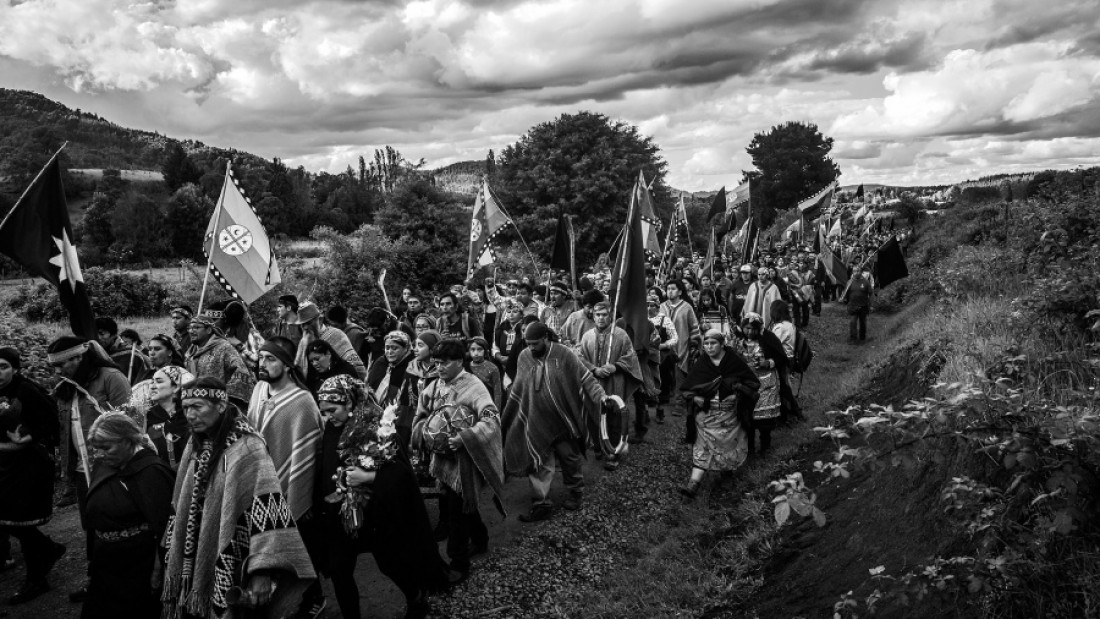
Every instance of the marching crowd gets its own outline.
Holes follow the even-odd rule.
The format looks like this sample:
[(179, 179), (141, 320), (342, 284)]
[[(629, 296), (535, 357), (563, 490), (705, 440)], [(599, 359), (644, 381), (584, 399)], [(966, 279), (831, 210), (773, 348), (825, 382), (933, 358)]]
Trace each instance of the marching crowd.
[[(223, 617), (232, 608), (272, 607), (316, 618), (327, 605), (319, 577), (330, 578), (341, 615), (361, 617), (354, 571), (358, 554), (369, 552), (406, 597), (409, 618), (428, 614), (428, 594), (462, 581), (490, 541), (480, 511), (486, 498), (504, 515), (503, 486), (510, 475), (528, 477), (532, 504), (518, 519), (532, 523), (584, 505), (583, 463), (590, 449), (608, 471), (629, 465), (629, 447), (644, 442), (651, 423), (680, 422), (691, 451), (690, 473), (678, 491), (691, 500), (709, 472), (730, 475), (748, 459), (768, 453), (773, 429), (802, 415), (790, 378), (809, 364), (801, 331), (829, 300), (844, 300), (853, 319), (852, 339), (862, 340), (874, 286), (859, 253), (849, 253), (853, 279), (844, 288), (823, 276), (809, 247), (765, 252), (751, 265), (681, 261), (647, 277), (648, 333), (638, 334), (616, 317), (607, 273), (586, 273), (572, 285), (567, 274), (544, 272), (527, 279), (469, 281), (433, 297), (406, 287), (395, 310), (363, 308), (322, 307), (291, 295), (279, 296), (276, 325), (261, 335), (239, 301), (171, 309), (172, 331), (146, 338), (106, 316), (97, 320), (98, 339), (59, 336), (46, 351), (58, 383), (49, 390), (22, 374), (25, 351), (0, 347), (0, 559), (10, 566), (8, 537), (19, 541), (27, 580), (10, 601), (20, 605), (50, 590), (46, 575), (67, 549), (38, 529), (51, 518), (56, 466), (74, 490), (86, 539), (87, 581), (69, 599), (83, 603), (82, 617)], [(568, 497), (557, 506), (550, 499), (552, 481), (559, 467)], [(439, 501), (435, 527), (427, 507)], [(438, 548), (445, 538), (446, 562)]]

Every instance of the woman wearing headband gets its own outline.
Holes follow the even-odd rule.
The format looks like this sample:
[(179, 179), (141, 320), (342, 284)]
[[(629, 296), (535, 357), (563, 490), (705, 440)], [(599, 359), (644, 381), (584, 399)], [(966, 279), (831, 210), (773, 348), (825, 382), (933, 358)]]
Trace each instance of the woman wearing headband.
[(449, 573), (432, 538), (430, 523), (416, 479), (405, 452), (396, 445), (395, 411), (384, 413), (364, 383), (353, 377), (342, 375), (325, 380), (318, 393), (320, 408), (326, 419), (321, 451), (318, 456), (315, 506), (320, 511), (328, 549), (328, 574), (332, 580), (341, 614), (345, 617), (361, 617), (359, 593), (354, 574), (358, 555), (368, 550), (372, 552), (381, 572), (394, 581), (405, 596), (407, 607), (406, 617), (422, 617), (428, 613), (427, 591), (439, 589), (461, 576)]
[(412, 421), (415, 411), (415, 401), (410, 400), (410, 382), (406, 380), (409, 365), (414, 358), (410, 336), (403, 331), (395, 330), (385, 335), (382, 356), (375, 359), (368, 371), (367, 385), (379, 403), (384, 406), (395, 403), (399, 406), (396, 426), (402, 448), (407, 450), (411, 433)]
[(95, 456), (95, 469), (87, 500), (87, 519), (95, 534), (87, 598), (82, 609), (81, 619), (102, 619), (126, 617), (155, 619), (160, 613), (159, 593), (162, 573), (158, 552), (158, 545), (170, 517), (174, 474), (158, 457), (150, 440), (134, 420), (122, 413), (107, 413), (96, 420), (89, 431), (88, 443)]
[[(90, 458), (87, 448), (87, 434), (93, 422), (106, 411), (120, 408), (131, 401), (130, 384), (99, 343), (75, 336), (60, 336), (47, 347), (48, 361), (60, 381), (53, 393), (61, 413), (60, 436), (61, 470), (75, 486), (82, 526), (86, 533), (86, 556), (91, 560), (94, 532), (88, 524), (85, 511), (87, 491), (92, 472)], [(86, 586), (71, 593), (70, 600), (75, 602), (82, 601), (86, 596)]]
[[(25, 582), (10, 600), (13, 605), (30, 601), (50, 589), (46, 578), (50, 569), (65, 551), (65, 547), (53, 541), (39, 530), (39, 526), (48, 522), (52, 515), (54, 480), (54, 463), (48, 451), (57, 444), (58, 426), (56, 405), (45, 391), (35, 383), (21, 374), (21, 359), (18, 349), (3, 346), (0, 350), (0, 494), (3, 498), (0, 504), (0, 534), (18, 539), (27, 570)], [(1, 562), (8, 556), (0, 556)]]

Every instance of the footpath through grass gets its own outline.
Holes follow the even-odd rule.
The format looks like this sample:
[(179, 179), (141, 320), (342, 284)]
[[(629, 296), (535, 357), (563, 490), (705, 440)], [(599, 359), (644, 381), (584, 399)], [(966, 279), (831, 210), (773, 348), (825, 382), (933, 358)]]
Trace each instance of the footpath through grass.
[[(869, 365), (888, 357), (896, 334), (920, 308), (916, 306), (896, 315), (871, 314), (868, 341), (860, 345), (847, 344), (847, 316), (844, 305), (826, 304), (821, 317), (814, 317), (807, 332), (818, 356), (802, 387), (801, 399), (810, 422), (776, 432), (771, 457), (746, 464), (731, 480), (710, 479), (699, 499), (685, 503), (676, 491), (690, 472), (690, 446), (683, 443), (684, 417), (669, 416), (665, 425), (653, 425), (646, 444), (632, 446), (628, 462), (616, 472), (604, 475), (587, 488), (584, 507), (576, 512), (559, 511), (551, 521), (526, 526), (511, 543), (477, 564), (469, 582), (434, 601), (437, 617), (684, 617), (723, 616), (752, 595), (762, 583), (761, 570), (772, 554), (777, 534), (767, 482), (809, 465), (794, 460), (805, 445), (818, 439), (810, 429), (824, 419), (823, 411), (836, 407), (861, 387)], [(511, 480), (509, 484), (526, 484), (525, 480)]]

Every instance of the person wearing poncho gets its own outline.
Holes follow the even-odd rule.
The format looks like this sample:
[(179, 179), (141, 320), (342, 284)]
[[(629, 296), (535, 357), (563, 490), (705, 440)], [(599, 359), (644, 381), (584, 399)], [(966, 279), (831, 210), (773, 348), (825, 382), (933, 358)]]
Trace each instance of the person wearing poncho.
[[(628, 431), (630, 420), (635, 409), (634, 395), (643, 382), (641, 368), (631, 339), (624, 329), (612, 324), (610, 303), (602, 302), (594, 306), (595, 327), (584, 334), (581, 340), (580, 358), (585, 367), (590, 370), (600, 383), (607, 396), (619, 396), (626, 405), (626, 409), (613, 419), (608, 420), (609, 439), (614, 447)], [(609, 470), (615, 470), (619, 463), (619, 456), (609, 455), (604, 466)]]
[(554, 506), (548, 497), (557, 464), (561, 466), (565, 484), (571, 494), (565, 505), (566, 509), (579, 507), (584, 485), (582, 470), (583, 455), (590, 441), (598, 440), (600, 411), (607, 396), (596, 378), (567, 346), (548, 341), (549, 332), (543, 323), (535, 322), (528, 325), (524, 335), (528, 347), (519, 355), (517, 372), (502, 417), (504, 444), (504, 463), (506, 474), (528, 476), (533, 494), (531, 511), (519, 517), (528, 522), (548, 519)]
[(440, 484), (445, 500), (440, 507), (445, 510), (449, 531), (447, 550), (452, 569), (465, 573), (470, 570), (470, 555), (485, 552), (488, 542), (488, 533), (478, 510), (480, 492), (487, 487), (492, 491), (495, 506), (503, 515), (503, 463), (499, 411), (485, 385), (475, 376), (464, 370), (465, 347), (459, 339), (444, 339), (432, 349), (432, 357), (437, 363), (439, 379), (427, 386), (420, 394), (412, 436), (413, 445), (427, 447), (426, 431), (430, 417), (448, 406), (469, 411), (474, 416), (470, 426), (459, 430), (448, 441), (446, 450), (434, 449), (429, 470)]
[(233, 587), (244, 589), (248, 600), (258, 605), (284, 611), (299, 602), (302, 592), (316, 576), (284, 495), (274, 465), (262, 438), (228, 399), (225, 383), (215, 377), (201, 377), (184, 385), (181, 396), (185, 414), (192, 429), (191, 439), (183, 454), (174, 490), (174, 513), (169, 522), (164, 539), (166, 551), (162, 618), (167, 619), (220, 619), (230, 613), (228, 594)]
[(188, 328), (192, 343), (185, 355), (185, 368), (196, 377), (208, 376), (216, 378), (227, 384), (230, 395), (242, 401), (247, 401), (255, 383), (253, 375), (241, 355), (228, 340), (222, 337), (215, 324), (222, 317), (223, 312), (209, 309), (193, 317)]
[(726, 345), (726, 338), (722, 330), (712, 329), (703, 337), (703, 353), (692, 366), (681, 388), (688, 399), (688, 442), (693, 443), (693, 466), (689, 483), (679, 491), (686, 496), (693, 497), (706, 471), (730, 472), (739, 467), (746, 459), (748, 452), (747, 439), (743, 421), (751, 417), (753, 406), (760, 384), (754, 372), (738, 353)]
[[(248, 410), (248, 421), (263, 438), (276, 469), (281, 487), (303, 540), (318, 571), (323, 565), (323, 544), (317, 522), (310, 512), (313, 506), (316, 455), (319, 449), (322, 432), (322, 422), (318, 406), (312, 395), (305, 387), (305, 379), (294, 363), (295, 345), (288, 338), (274, 337), (266, 341), (259, 351), (259, 382), (253, 391)], [(311, 587), (303, 603), (305, 607), (323, 609), (325, 603), (321, 586), (317, 583)]]
[(449, 571), (432, 536), (431, 525), (414, 473), (405, 451), (397, 446), (396, 405), (390, 405), (384, 412), (364, 383), (346, 374), (326, 379), (318, 391), (320, 406), (327, 419), (318, 460), (315, 490), (315, 502), (323, 528), (327, 549), (327, 574), (332, 580), (341, 614), (345, 617), (361, 617), (359, 594), (354, 575), (358, 555), (368, 551), (373, 554), (381, 572), (395, 582), (406, 598), (407, 608), (406, 617), (422, 617), (429, 611), (425, 592), (442, 588), (459, 577)]

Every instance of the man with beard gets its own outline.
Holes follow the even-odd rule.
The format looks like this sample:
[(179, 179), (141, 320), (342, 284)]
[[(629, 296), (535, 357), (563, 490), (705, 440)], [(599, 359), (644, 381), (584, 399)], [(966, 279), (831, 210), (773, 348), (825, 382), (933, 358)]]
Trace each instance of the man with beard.
[(482, 336), (481, 325), (477, 318), (461, 306), (459, 296), (453, 292), (447, 292), (440, 297), (439, 306), (442, 314), (438, 322), (438, 330), (443, 339), (459, 339), (464, 347), (470, 338)]
[(562, 327), (575, 308), (570, 296), (570, 292), (563, 282), (555, 282), (550, 285), (549, 296), (549, 304), (543, 308), (540, 319), (550, 330), (560, 334)]
[[(612, 324), (610, 303), (604, 302), (594, 305), (595, 328), (586, 332), (581, 341), (581, 361), (596, 377), (607, 396), (619, 396), (627, 407), (617, 419), (608, 419), (608, 435), (611, 441), (624, 440), (631, 413), (636, 410), (634, 394), (642, 384), (643, 380), (640, 364), (631, 339), (624, 329)], [(635, 418), (636, 436), (643, 436), (648, 428), (648, 413), (644, 404)], [(620, 463), (620, 457), (609, 454), (604, 466), (606, 470), (616, 470)]]
[(550, 518), (554, 509), (549, 494), (556, 467), (561, 466), (565, 484), (571, 495), (562, 505), (569, 510), (579, 509), (583, 496), (584, 481), (582, 471), (583, 455), (590, 440), (599, 436), (599, 414), (607, 396), (595, 377), (568, 347), (549, 341), (549, 330), (540, 321), (529, 324), (524, 334), (527, 346), (519, 355), (517, 372), (501, 420), (504, 443), (504, 466), (507, 474), (528, 476), (532, 490), (532, 509), (519, 517), (522, 522), (534, 522)]
[(579, 348), (582, 337), (586, 332), (595, 327), (595, 322), (593, 318), (593, 313), (595, 305), (606, 300), (604, 294), (598, 290), (593, 289), (584, 293), (581, 302), (583, 307), (569, 315), (558, 334), (561, 342), (575, 350)]
[(254, 377), (239, 352), (217, 331), (216, 322), (223, 312), (207, 310), (192, 318), (188, 330), (193, 343), (185, 355), (185, 366), (195, 377), (208, 376), (215, 377), (227, 384), (227, 388), (231, 396), (243, 402), (249, 398), (254, 384)]
[(229, 403), (226, 384), (216, 377), (202, 377), (183, 385), (180, 395), (184, 412), (193, 434), (184, 452), (174, 491), (174, 513), (165, 533), (164, 585), (162, 618), (226, 617), (229, 613), (231, 588), (242, 588), (242, 597), (258, 607), (272, 606), (271, 616), (284, 616), (287, 604), (297, 603), (301, 593), (316, 576), (280, 485), (276, 470), (261, 438), (236, 407)]
[(190, 348), (192, 342), (189, 333), (189, 326), (194, 313), (190, 307), (185, 305), (180, 305), (171, 309), (170, 314), (173, 326), (174, 333), (174, 337), (178, 345), (178, 350), (184, 353)]
[[(305, 386), (305, 380), (294, 363), (295, 344), (287, 338), (275, 337), (264, 343), (259, 352), (259, 382), (253, 391), (247, 414), (248, 422), (264, 440), (275, 467), (279, 483), (315, 567), (323, 564), (318, 552), (323, 544), (317, 533), (312, 512), (315, 462), (322, 434), (322, 421), (317, 403)], [(319, 582), (314, 582), (302, 601), (302, 615), (316, 618), (326, 605)]]

